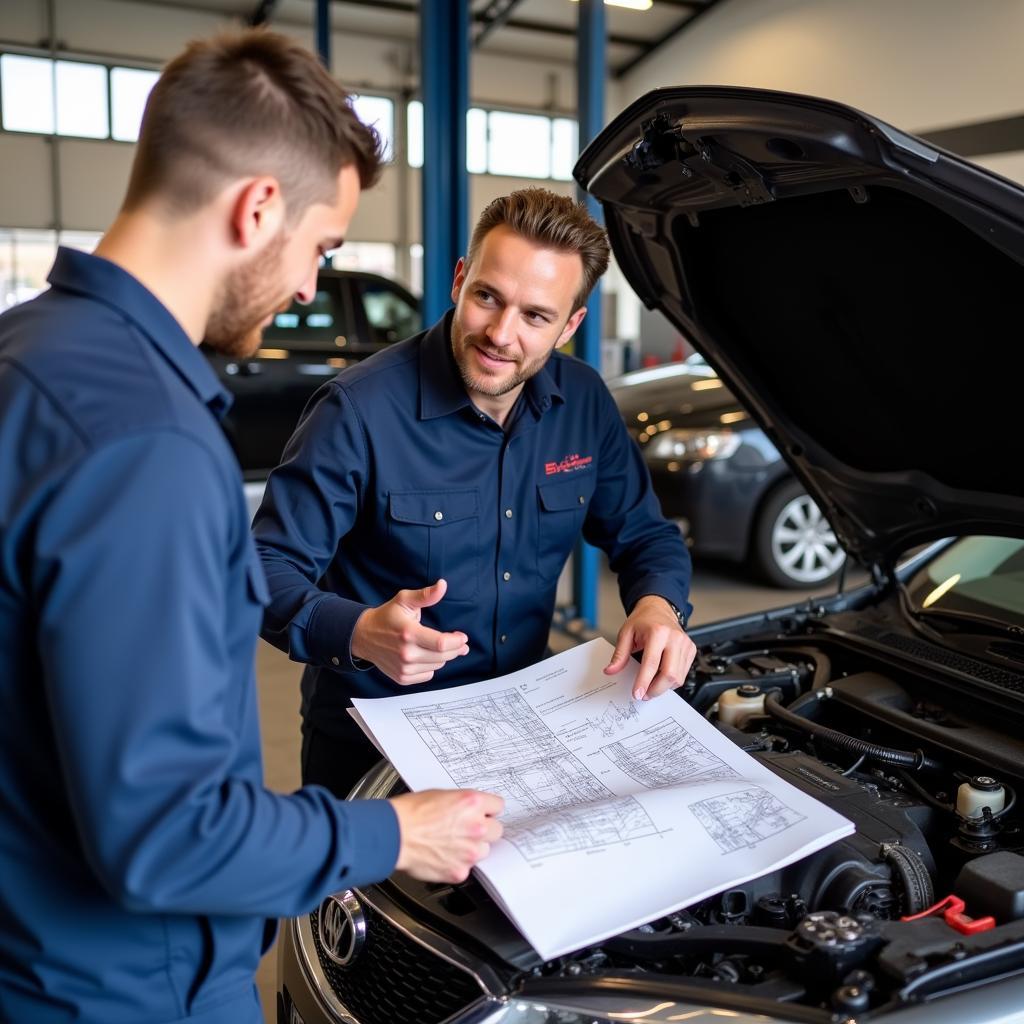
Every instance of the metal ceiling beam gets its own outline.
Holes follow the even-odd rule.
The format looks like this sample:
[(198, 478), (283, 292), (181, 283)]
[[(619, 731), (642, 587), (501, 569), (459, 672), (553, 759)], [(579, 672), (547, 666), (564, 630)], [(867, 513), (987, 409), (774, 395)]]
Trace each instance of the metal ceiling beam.
[(473, 48), (479, 47), (486, 39), (492, 33), (508, 21), (511, 14), (522, 0), (491, 0), (479, 15), (483, 23), (483, 27), (477, 34), (473, 40)]
[[(509, 28), (574, 39), (576, 35), (576, 28), (528, 19), (509, 18), (504, 24)], [(414, 15), (419, 14), (419, 5), (408, 0), (333, 0), (335, 4), (377, 9), (395, 13), (402, 13)], [(644, 49), (651, 42), (646, 38), (619, 34), (607, 35), (608, 42)], [(474, 22), (485, 24), (488, 20), (484, 11), (471, 13), (471, 17)], [(686, 6), (699, 5), (700, 0), (686, 0)]]
[(615, 69), (613, 76), (616, 80), (622, 78), (637, 66), (666, 44), (676, 38), (693, 25), (698, 19), (706, 14), (723, 0), (704, 0), (694, 12), (679, 22), (672, 28), (659, 40), (652, 42), (646, 43), (641, 52)]
[(277, 6), (278, 0), (259, 0), (253, 12), (247, 20), (248, 24), (253, 27), (269, 24)]

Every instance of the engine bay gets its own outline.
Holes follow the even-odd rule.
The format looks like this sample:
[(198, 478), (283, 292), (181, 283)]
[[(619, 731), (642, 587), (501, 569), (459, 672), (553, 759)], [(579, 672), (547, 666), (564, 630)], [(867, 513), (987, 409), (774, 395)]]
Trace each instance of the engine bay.
[(773, 771), (854, 822), (857, 832), (794, 864), (613, 939), (566, 961), (534, 970), (535, 975), (591, 976), (608, 971), (646, 972), (848, 1016), (899, 1006), (1024, 970), (1024, 839), (1015, 801), (1024, 770), (1024, 754), (1014, 702), (987, 701), (953, 684), (932, 666), (914, 665), (911, 659), (880, 658), (841, 629), (803, 628), (797, 639), (777, 634), (703, 646), (681, 694), (732, 740)]

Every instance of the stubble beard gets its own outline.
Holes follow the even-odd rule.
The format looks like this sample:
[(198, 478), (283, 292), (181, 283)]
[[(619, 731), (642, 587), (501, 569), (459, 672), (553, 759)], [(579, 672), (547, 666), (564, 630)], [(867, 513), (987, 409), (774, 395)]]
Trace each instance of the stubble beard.
[(468, 392), (473, 392), (491, 397), (500, 397), (516, 389), (538, 373), (544, 366), (550, 357), (550, 352), (544, 356), (530, 361), (518, 361), (508, 360), (509, 364), (515, 366), (515, 370), (508, 378), (496, 379), (475, 374), (470, 367), (471, 355), (469, 349), (473, 346), (478, 347), (488, 354), (493, 354), (499, 358), (507, 358), (494, 351), (484, 338), (464, 333), (453, 320), (452, 327), (452, 351), (461, 377)]
[(246, 358), (254, 355), (261, 346), (264, 322), (269, 315), (282, 311), (290, 305), (291, 299), (278, 299), (271, 305), (266, 296), (281, 292), (283, 255), (286, 240), (283, 227), (276, 237), (268, 243), (266, 249), (223, 281), (215, 299), (204, 337), (204, 343), (219, 354), (232, 358)]

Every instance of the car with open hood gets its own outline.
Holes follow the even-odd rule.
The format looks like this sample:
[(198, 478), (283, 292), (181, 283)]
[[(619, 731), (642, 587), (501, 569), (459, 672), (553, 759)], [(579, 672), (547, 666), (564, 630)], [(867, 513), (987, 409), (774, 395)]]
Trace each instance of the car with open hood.
[[(601, 202), (617, 260), (636, 292), (687, 334), (783, 456), (869, 582), (831, 596), (692, 630), (698, 656), (678, 698), (689, 701), (754, 758), (854, 822), (855, 833), (793, 864), (593, 946), (544, 962), (473, 879), (460, 886), (424, 885), (398, 874), (382, 884), (339, 894), (285, 928), (280, 950), (280, 1014), (290, 1022), (580, 1024), (632, 1021), (970, 1022), (1018, 1020), (1024, 997), (1024, 727), (1024, 440), (1019, 411), (1024, 373), (1017, 305), (1024, 283), (1024, 189), (849, 107), (809, 97), (721, 86), (653, 91), (622, 112), (583, 153), (574, 174)], [(386, 761), (361, 781), (355, 796), (388, 795), (401, 785)], [(612, 904), (621, 897), (614, 877), (593, 898)]]

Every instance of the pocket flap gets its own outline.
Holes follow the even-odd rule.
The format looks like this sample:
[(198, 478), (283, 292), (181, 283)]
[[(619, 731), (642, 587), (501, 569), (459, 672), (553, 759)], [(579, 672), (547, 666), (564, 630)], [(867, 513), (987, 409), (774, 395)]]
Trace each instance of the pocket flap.
[(398, 521), (428, 526), (440, 526), (476, 517), (478, 513), (477, 490), (441, 491), (391, 492), (389, 496), (391, 517)]
[(574, 479), (538, 485), (538, 493), (542, 507), (547, 511), (563, 511), (582, 508), (588, 505), (595, 486), (593, 475), (587, 472)]

